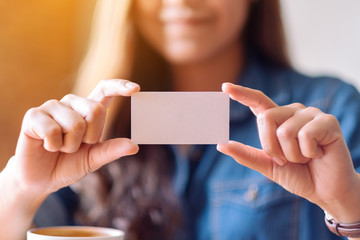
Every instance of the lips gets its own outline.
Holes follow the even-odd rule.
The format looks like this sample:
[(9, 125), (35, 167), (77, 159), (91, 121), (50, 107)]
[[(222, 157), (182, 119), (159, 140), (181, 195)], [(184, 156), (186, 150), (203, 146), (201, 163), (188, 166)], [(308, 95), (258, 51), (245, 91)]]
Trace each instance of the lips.
[(203, 10), (195, 10), (190, 8), (178, 7), (165, 7), (160, 13), (160, 19), (163, 23), (168, 24), (196, 24), (205, 22), (210, 20), (211, 18), (210, 14), (207, 12)]

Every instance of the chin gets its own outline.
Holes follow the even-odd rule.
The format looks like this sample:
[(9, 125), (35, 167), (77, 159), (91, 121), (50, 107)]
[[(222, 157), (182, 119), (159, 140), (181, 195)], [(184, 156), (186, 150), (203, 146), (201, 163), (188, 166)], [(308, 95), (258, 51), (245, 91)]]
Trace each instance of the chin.
[(186, 54), (188, 55), (181, 54), (183, 55), (175, 55), (167, 56), (167, 61), (171, 64), (177, 65), (181, 65), (196, 64), (201, 62), (204, 61), (204, 58), (202, 58), (197, 55), (191, 54)]

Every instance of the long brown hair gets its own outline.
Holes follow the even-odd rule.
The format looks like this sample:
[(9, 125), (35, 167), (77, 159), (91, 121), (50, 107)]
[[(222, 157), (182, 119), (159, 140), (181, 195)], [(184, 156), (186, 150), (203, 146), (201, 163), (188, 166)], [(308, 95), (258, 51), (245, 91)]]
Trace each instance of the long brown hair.
[[(81, 197), (81, 207), (77, 215), (79, 220), (85, 224), (111, 226), (125, 229), (128, 239), (172, 239), (176, 229), (181, 229), (181, 207), (173, 191), (172, 184), (172, 179), (174, 168), (174, 158), (166, 146), (141, 146), (139, 153), (135, 156), (123, 158), (108, 165), (83, 180), (74, 187)], [(89, 47), (89, 52), (80, 71), (79, 78), (74, 91), (82, 96), (87, 95), (100, 79), (109, 78), (128, 78), (140, 84), (143, 90), (170, 90), (171, 86), (166, 63), (146, 42), (136, 30), (132, 20), (131, 0), (107, 0), (98, 2), (94, 22), (94, 28)], [(267, 58), (271, 63), (283, 67), (289, 67), (290, 65), (286, 49), (279, 0), (258, 0), (252, 2), (243, 35), (245, 47), (249, 52), (253, 51)], [(105, 133), (106, 138), (130, 136), (130, 107), (127, 99), (120, 99), (109, 112)]]

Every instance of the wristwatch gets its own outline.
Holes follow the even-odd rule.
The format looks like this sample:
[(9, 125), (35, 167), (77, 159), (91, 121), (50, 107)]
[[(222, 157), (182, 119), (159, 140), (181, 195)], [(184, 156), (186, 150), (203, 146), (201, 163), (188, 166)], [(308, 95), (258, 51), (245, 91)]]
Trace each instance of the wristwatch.
[(359, 238), (360, 236), (360, 221), (355, 223), (344, 223), (336, 221), (330, 214), (325, 211), (325, 222), (330, 231), (339, 236), (346, 237), (355, 238)]

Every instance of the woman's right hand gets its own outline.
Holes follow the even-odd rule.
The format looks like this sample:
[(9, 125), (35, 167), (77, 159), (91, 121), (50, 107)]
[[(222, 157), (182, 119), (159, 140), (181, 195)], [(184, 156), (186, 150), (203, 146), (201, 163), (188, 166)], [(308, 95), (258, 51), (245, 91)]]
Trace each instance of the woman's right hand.
[(61, 101), (53, 100), (48, 101), (39, 107), (31, 109), (25, 115), (15, 154), (6, 166), (7, 176), (13, 176), (20, 191), (24, 193), (45, 195), (76, 182), (89, 173), (94, 171), (113, 160), (117, 159), (123, 156), (135, 154), (138, 150), (138, 146), (125, 138), (111, 139), (104, 142), (99, 142), (104, 124), (106, 108), (110, 105), (115, 96), (129, 96), (133, 93), (139, 91), (140, 87), (136, 84), (125, 80), (112, 79), (101, 81), (87, 99), (74, 95), (67, 95)]

